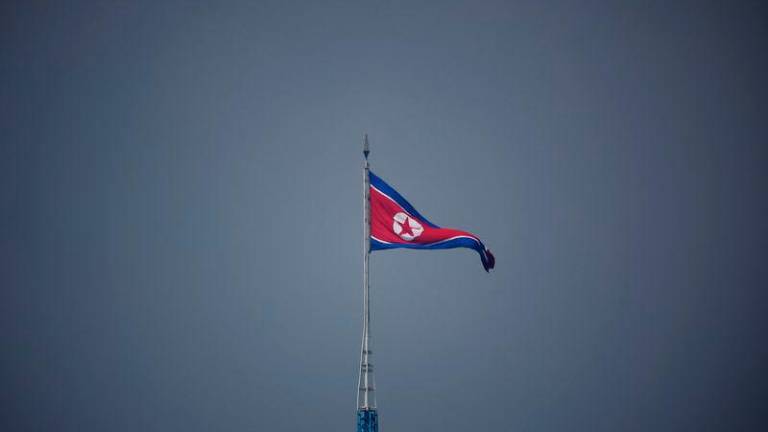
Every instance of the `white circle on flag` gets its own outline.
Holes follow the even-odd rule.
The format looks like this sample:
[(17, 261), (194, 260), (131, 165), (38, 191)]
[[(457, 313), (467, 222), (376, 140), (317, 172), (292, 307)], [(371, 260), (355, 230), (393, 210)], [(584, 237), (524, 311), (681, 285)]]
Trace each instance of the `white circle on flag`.
[(423, 227), (419, 222), (402, 212), (399, 212), (393, 216), (393, 229), (394, 233), (404, 240), (411, 241), (423, 233)]

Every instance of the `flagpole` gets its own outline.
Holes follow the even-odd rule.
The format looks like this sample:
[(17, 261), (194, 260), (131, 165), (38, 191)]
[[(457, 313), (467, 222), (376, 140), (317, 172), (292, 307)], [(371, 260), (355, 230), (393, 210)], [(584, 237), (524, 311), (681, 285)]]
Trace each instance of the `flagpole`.
[(357, 413), (357, 432), (378, 432), (378, 417), (376, 408), (375, 389), (373, 370), (370, 331), (370, 307), (369, 282), (370, 234), (370, 188), (368, 156), (370, 152), (367, 133), (363, 140), (363, 153), (364, 157), (363, 172), (363, 252), (363, 275), (364, 305), (363, 328), (360, 363), (360, 372), (358, 384)]
[(368, 156), (370, 152), (367, 134), (365, 133), (363, 143), (364, 164), (363, 169), (363, 206), (364, 210), (363, 239), (363, 278), (364, 300), (364, 327), (361, 368), (363, 395), (362, 401), (358, 401), (359, 408), (369, 408), (369, 375), (367, 370), (370, 365), (368, 361), (370, 353), (370, 309), (369, 286), (370, 232), (370, 200), (369, 165)]

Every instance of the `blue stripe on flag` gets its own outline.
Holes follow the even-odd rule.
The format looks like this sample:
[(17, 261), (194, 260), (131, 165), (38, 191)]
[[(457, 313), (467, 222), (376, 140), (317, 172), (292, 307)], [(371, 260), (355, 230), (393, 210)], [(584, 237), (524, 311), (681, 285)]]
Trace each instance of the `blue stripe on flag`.
[(371, 185), (394, 200), (411, 215), (419, 219), (429, 226), (435, 228), (441, 228), (429, 221), (416, 210), (409, 202), (390, 186), (379, 177), (375, 175), (372, 171), (369, 171), (369, 176)]

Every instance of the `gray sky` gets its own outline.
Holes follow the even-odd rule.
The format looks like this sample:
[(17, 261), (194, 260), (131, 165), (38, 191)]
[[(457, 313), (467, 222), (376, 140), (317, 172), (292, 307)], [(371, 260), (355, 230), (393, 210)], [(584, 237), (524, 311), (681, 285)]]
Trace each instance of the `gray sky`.
[(570, 430), (583, 431), (764, 430), (768, 387), (766, 210), (768, 14), (759, 2), (321, 2), (152, 2), (4, 2), (0, 9), (0, 121), (2, 125), (2, 290), (0, 294), (0, 430), (131, 431), (353, 430), (361, 321), (361, 135), (371, 135), (371, 167), (436, 224), (469, 230), (480, 236), (497, 257), (497, 271), (486, 275), (474, 250), (376, 252), (371, 259), (373, 332), (382, 431)]

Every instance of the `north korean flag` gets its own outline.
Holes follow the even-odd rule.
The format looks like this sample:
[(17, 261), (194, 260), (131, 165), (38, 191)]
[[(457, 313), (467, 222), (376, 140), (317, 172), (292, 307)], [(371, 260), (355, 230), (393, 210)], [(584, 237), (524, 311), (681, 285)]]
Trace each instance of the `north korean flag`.
[(487, 272), (495, 266), (495, 259), (493, 255), (483, 244), (478, 237), (468, 232), (449, 228), (442, 228), (430, 222), (394, 189), (373, 173), (369, 171), (370, 187), (370, 245), (371, 251), (396, 248), (427, 249), (444, 249), (464, 247), (476, 250), (480, 256), (484, 268)]

